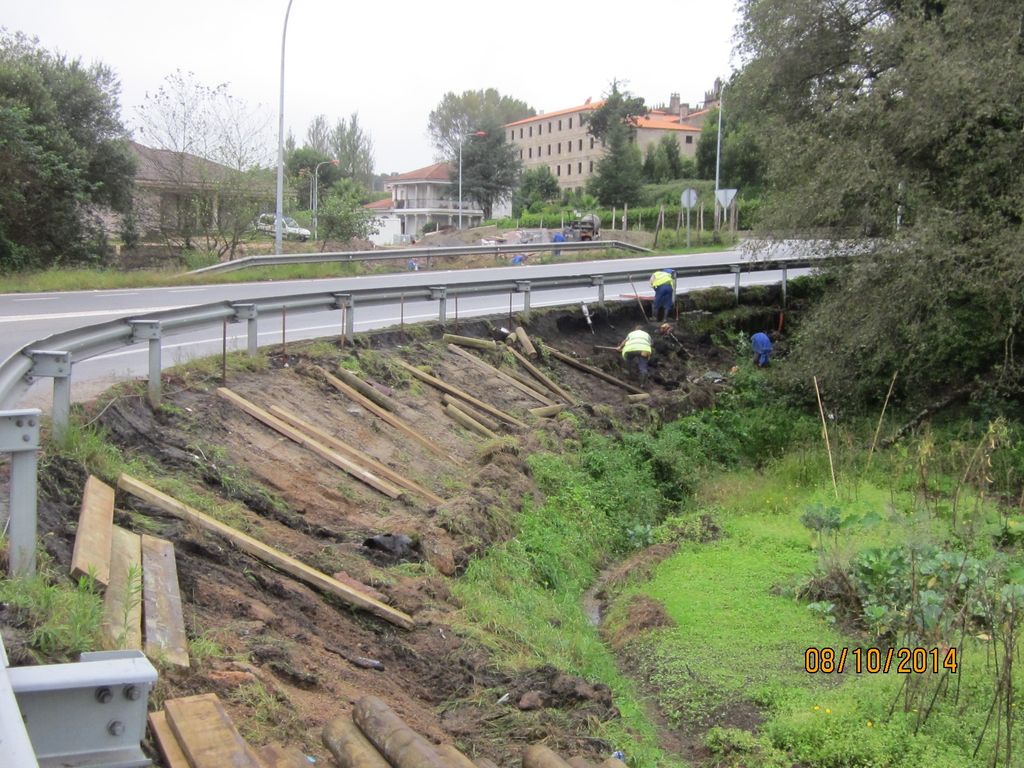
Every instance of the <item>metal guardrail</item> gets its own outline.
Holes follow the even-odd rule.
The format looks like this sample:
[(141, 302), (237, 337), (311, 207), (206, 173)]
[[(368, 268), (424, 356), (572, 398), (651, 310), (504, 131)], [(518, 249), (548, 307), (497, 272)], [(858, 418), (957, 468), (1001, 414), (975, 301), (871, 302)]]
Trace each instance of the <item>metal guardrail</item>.
[(432, 246), (374, 251), (358, 251), (300, 254), (285, 254), (250, 256), (193, 270), (187, 273), (191, 275), (230, 271), (251, 267), (296, 264), (398, 260), (404, 259), (483, 254), (493, 254), (496, 259), (505, 254), (551, 251), (626, 250), (644, 253), (652, 253), (650, 249), (619, 241), (599, 240), (595, 241), (552, 243), (504, 243), (492, 245), (464, 246)]

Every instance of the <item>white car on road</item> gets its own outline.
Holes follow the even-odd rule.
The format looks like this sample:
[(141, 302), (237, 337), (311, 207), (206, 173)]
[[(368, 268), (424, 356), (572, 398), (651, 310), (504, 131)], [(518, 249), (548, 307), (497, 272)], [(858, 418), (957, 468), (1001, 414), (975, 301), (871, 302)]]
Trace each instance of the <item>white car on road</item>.
[[(282, 217), (282, 237), (285, 239), (294, 239), (304, 242), (310, 238), (311, 234), (310, 230), (300, 226), (292, 217)], [(255, 223), (257, 231), (273, 235), (275, 234), (275, 214), (261, 214)]]

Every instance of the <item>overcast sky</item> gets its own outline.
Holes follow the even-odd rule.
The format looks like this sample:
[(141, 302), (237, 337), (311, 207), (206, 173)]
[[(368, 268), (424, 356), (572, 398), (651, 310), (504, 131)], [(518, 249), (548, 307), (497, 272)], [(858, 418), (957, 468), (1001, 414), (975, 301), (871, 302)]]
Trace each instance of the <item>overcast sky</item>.
[[(501, 3), (458, 0), (369, 2), (294, 0), (288, 24), (284, 104), (285, 124), (301, 145), (311, 119), (322, 112), (331, 124), (355, 111), (374, 142), (376, 172), (405, 172), (435, 161), (426, 132), (428, 115), (446, 92), (493, 87), (544, 112), (580, 105), (589, 97), (601, 98), (614, 77), (651, 106), (667, 102), (672, 91), (680, 93), (682, 102), (698, 103), (718, 75), (726, 78), (734, 64), (733, 35), (738, 16), (733, 0), (644, 0), (634, 3), (557, 3), (535, 0)], [(269, 116), (271, 149), (276, 153), (281, 39), (287, 0), (9, 0), (0, 16), (0, 25), (38, 37), (42, 46), (91, 62), (99, 60), (112, 67), (120, 78), (123, 119), (131, 126), (137, 106), (175, 69), (191, 72), (205, 85), (228, 84), (229, 92), (252, 106), (261, 105)]]

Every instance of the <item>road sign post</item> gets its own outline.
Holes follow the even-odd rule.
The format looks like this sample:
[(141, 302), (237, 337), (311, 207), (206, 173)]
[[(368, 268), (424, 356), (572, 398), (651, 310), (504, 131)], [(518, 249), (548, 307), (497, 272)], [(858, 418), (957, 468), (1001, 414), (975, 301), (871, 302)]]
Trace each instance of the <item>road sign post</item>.
[(696, 205), (697, 197), (697, 191), (691, 188), (683, 189), (681, 196), (681, 206), (686, 209), (686, 232), (687, 234), (686, 245), (688, 249), (691, 245), (690, 214), (691, 209)]

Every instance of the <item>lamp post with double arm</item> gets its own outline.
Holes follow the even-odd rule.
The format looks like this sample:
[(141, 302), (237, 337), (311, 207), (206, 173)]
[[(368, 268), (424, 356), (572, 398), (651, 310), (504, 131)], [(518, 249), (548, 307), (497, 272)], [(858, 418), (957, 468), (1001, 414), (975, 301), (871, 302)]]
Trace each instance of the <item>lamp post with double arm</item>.
[(284, 21), (282, 36), (279, 105), (279, 125), (276, 190), (275, 243), (275, 254), (282, 254), (283, 185), (284, 104), (285, 47), (288, 21), (292, 0), (289, 0)]
[(488, 134), (484, 131), (478, 131), (467, 134), (460, 134), (459, 147), (459, 171), (458, 175), (459, 179), (459, 208), (458, 227), (461, 231), (463, 227), (462, 221), (463, 211), (463, 191), (462, 187), (463, 165), (462, 159), (463, 145), (466, 138), (473, 137), (482, 137)]

